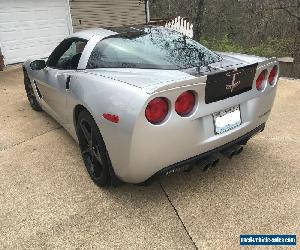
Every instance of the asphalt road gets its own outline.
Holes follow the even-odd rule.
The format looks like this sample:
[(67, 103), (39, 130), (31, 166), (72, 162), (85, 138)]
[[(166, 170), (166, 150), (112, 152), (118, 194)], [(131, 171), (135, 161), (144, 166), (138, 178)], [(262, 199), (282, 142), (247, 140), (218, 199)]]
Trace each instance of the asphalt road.
[(239, 249), (239, 234), (297, 234), (299, 241), (300, 229), (300, 98), (300, 81), (281, 79), (275, 105), (265, 131), (250, 141), (242, 153), (231, 160), (222, 158), (217, 167), (206, 172), (196, 169), (189, 173), (178, 173), (168, 177), (164, 177), (147, 187), (126, 184), (118, 188), (102, 189), (96, 187), (91, 181), (86, 172), (76, 143), (54, 120), (44, 113), (37, 113), (30, 108), (25, 95), (21, 70), (9, 70), (0, 74), (0, 249), (42, 249), (143, 249)]

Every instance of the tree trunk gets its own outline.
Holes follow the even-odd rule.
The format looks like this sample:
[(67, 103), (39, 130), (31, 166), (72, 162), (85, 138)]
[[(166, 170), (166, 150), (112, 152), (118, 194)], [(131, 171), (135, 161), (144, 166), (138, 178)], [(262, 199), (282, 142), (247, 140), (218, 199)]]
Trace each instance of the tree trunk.
[(204, 13), (204, 1), (206, 0), (197, 0), (196, 2), (196, 6), (195, 15), (193, 19), (194, 27), (194, 39), (197, 41), (199, 41), (202, 34), (203, 15)]
[(300, 21), (298, 21), (297, 24), (297, 28), (295, 40), (294, 49), (294, 63), (296, 64), (300, 64)]
[(297, 25), (296, 36), (295, 38), (294, 51), (293, 55), (294, 59), (293, 70), (293, 77), (298, 78), (300, 78), (300, 22), (298, 19)]

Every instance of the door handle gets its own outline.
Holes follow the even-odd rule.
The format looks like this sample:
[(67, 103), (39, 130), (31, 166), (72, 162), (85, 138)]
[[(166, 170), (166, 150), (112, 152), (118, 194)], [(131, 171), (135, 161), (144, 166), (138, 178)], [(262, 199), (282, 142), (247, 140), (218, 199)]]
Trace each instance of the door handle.
[(70, 88), (70, 82), (71, 76), (68, 76), (66, 82), (66, 90), (69, 90)]

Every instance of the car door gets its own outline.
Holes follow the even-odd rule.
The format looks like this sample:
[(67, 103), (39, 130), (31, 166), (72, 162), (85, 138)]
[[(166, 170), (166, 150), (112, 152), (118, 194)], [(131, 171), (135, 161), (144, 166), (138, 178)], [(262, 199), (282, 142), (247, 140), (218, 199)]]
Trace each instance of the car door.
[(72, 74), (76, 71), (82, 52), (87, 42), (87, 41), (82, 39), (76, 38), (70, 38), (64, 40), (53, 52), (48, 59), (46, 68), (38, 72), (35, 76), (34, 83), (37, 87), (42, 102), (43, 109), (47, 110), (53, 117), (63, 124), (65, 123), (66, 99), (67, 93), (71, 79)]

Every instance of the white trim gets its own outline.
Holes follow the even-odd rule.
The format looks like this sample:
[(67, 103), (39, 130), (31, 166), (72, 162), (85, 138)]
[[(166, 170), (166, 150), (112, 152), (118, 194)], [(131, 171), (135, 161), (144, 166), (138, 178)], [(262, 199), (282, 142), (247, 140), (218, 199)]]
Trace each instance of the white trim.
[(67, 22), (69, 33), (70, 36), (73, 32), (73, 27), (71, 15), (70, 5), (69, 2), (70, 2), (69, 0), (65, 0), (65, 5), (66, 3), (65, 9), (66, 7), (66, 12), (68, 23)]
[(104, 38), (96, 35), (89, 40), (84, 49), (82, 53), (82, 55), (78, 64), (77, 70), (82, 70), (86, 69), (87, 64), (91, 54), (94, 48), (101, 39)]
[(173, 20), (165, 24), (165, 27), (176, 31), (179, 32), (188, 37), (193, 38), (193, 24), (191, 24), (182, 18), (183, 17), (178, 16)]

